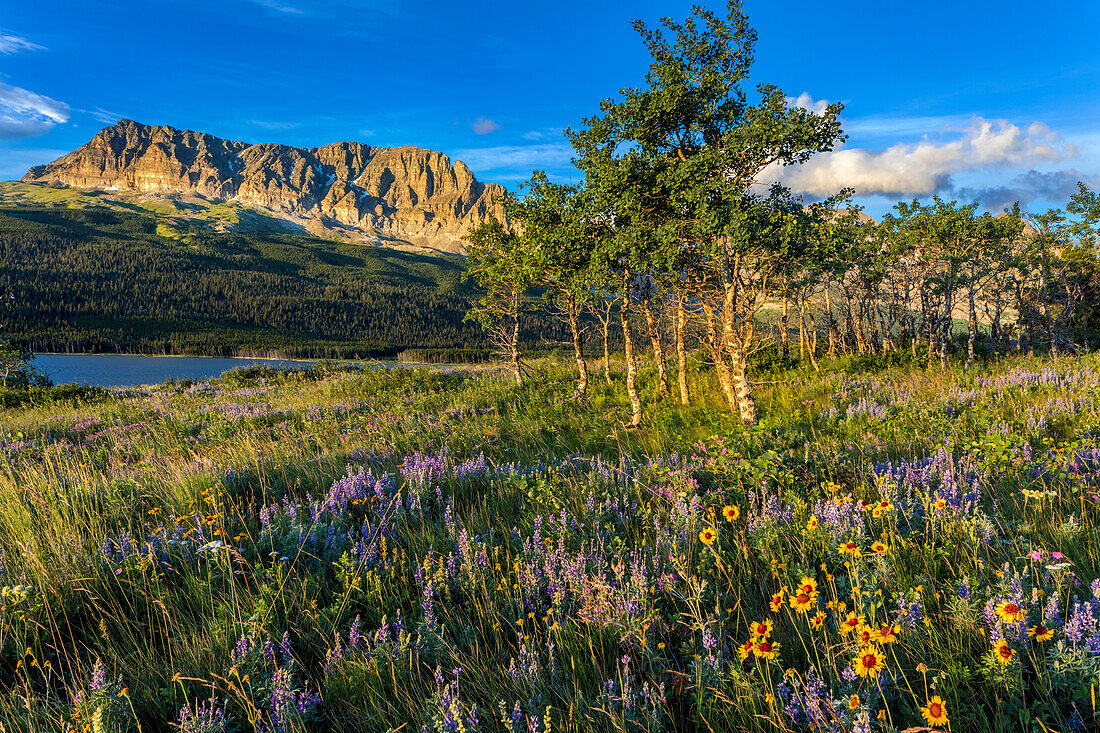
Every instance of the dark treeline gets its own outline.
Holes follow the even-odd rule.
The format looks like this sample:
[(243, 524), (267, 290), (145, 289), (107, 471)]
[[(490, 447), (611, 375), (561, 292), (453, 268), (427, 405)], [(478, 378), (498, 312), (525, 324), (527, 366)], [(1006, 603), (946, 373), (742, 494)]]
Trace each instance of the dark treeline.
[(486, 289), (473, 311), (519, 383), (524, 379), (520, 346), (526, 337), (525, 295), (532, 286), (546, 290), (572, 335), (578, 375), (575, 397), (584, 402), (588, 382), (582, 313), (599, 323), (604, 343), (617, 325), (625, 354), (625, 383), (635, 427), (642, 420), (642, 399), (637, 387), (639, 346), (648, 341), (661, 398), (672, 394), (667, 355), (675, 354), (679, 400), (689, 404), (688, 351), (700, 350), (710, 362), (729, 407), (749, 426), (757, 421), (749, 370), (751, 356), (767, 345), (789, 360), (795, 350), (817, 370), (819, 354), (899, 354), (945, 368), (958, 343), (956, 321), (965, 322), (967, 366), (980, 349), (1041, 351), (1055, 357), (1066, 349), (1089, 348), (1100, 284), (1096, 247), (1100, 226), (1100, 197), (1082, 185), (1065, 208), (1027, 215), (1016, 206), (994, 216), (954, 201), (900, 203), (879, 223), (851, 206), (852, 190), (843, 190), (823, 201), (806, 204), (778, 181), (783, 166), (800, 164), (843, 141), (839, 103), (815, 111), (799, 108), (775, 85), (749, 83), (756, 37), (738, 2), (731, 2), (726, 18), (699, 7), (683, 24), (664, 19), (661, 30), (635, 24), (652, 58), (644, 88), (625, 89), (567, 134), (584, 178), (580, 185), (557, 184), (536, 170), (522, 197), (506, 201), (508, 222), (487, 222), (470, 235), (470, 274)]
[[(366, 245), (341, 244), (293, 235), (218, 234), (193, 232), (184, 241), (157, 236), (155, 219), (147, 215), (101, 210), (0, 208), (0, 279), (6, 294), (5, 336), (36, 351), (166, 353), (337, 358), (392, 358), (408, 348), (467, 350), (471, 358), (483, 352), (487, 341), (477, 325), (465, 319), (475, 290), (460, 279), (465, 267), (463, 258), (426, 256)], [(565, 339), (565, 328), (545, 322), (528, 346), (539, 347), (545, 339)]]

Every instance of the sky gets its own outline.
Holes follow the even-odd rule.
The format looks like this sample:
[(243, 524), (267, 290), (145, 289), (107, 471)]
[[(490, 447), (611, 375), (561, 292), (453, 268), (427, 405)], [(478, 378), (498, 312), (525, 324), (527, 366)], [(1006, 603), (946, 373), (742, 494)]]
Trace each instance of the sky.
[[(479, 179), (515, 188), (538, 167), (561, 181), (578, 180), (562, 130), (597, 112), (601, 100), (643, 83), (649, 57), (629, 21), (687, 17), (691, 3), (674, 0), (515, 2), (403, 2), (399, 0), (98, 0), (0, 0), (0, 180), (17, 179), (32, 165), (48, 162), (79, 146), (119, 117), (205, 132), (236, 140), (316, 146), (338, 141), (360, 141), (379, 146), (413, 145), (438, 150), (467, 163)], [(869, 212), (879, 217), (897, 201), (941, 195), (995, 212), (1017, 200), (1030, 211), (1064, 205), (1079, 180), (1100, 189), (1100, 3), (1090, 0), (1036, 4), (1022, 0), (903, 3), (745, 0), (745, 8), (759, 36), (752, 82), (776, 84), (798, 105), (817, 110), (825, 102), (843, 101), (845, 142), (801, 167), (768, 172), (811, 201), (849, 185)]]

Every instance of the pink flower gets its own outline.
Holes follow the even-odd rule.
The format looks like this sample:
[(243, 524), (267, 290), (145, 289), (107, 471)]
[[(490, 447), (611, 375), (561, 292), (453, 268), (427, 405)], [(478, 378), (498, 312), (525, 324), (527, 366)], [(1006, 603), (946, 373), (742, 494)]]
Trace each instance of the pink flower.
[(1042, 550), (1033, 550), (1030, 554), (1031, 559), (1036, 562), (1041, 561), (1042, 557)]
[(1064, 554), (1058, 551), (1051, 552), (1051, 558), (1055, 560), (1061, 560), (1065, 558)]

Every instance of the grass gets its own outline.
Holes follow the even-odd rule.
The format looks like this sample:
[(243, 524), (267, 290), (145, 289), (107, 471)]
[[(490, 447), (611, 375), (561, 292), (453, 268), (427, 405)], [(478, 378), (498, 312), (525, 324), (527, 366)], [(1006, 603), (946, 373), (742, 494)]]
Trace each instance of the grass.
[[(428, 730), (900, 730), (938, 720), (929, 704), (941, 699), (952, 730), (1084, 730), (1097, 723), (1092, 697), (1100, 680), (1100, 621), (1090, 584), (1100, 572), (1097, 496), (1100, 364), (1089, 356), (1055, 362), (1010, 358), (944, 374), (903, 365), (866, 373), (850, 361), (757, 374), (761, 425), (746, 431), (724, 407), (708, 369), (695, 369), (691, 407), (656, 397), (652, 369), (642, 371), (647, 425), (628, 432), (621, 389), (594, 373), (587, 407), (571, 403), (572, 377), (565, 367), (543, 361), (523, 388), (486, 373), (316, 368), (299, 374), (243, 369), (217, 380), (23, 403), (4, 412), (0, 452), (0, 540), (4, 604), (0, 611), (0, 720), (5, 730), (363, 731)], [(754, 622), (771, 622), (766, 635), (753, 634)], [(849, 613), (867, 627), (847, 632)]]

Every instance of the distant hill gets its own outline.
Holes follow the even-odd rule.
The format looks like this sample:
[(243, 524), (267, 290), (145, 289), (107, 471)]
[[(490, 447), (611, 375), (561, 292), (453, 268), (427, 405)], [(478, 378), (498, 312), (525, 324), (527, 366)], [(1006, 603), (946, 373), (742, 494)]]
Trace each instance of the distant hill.
[[(477, 181), (466, 165), (438, 152), (410, 146), (386, 148), (344, 141), (313, 149), (274, 144), (255, 144), (226, 140), (205, 133), (122, 120), (98, 133), (88, 143), (51, 163), (32, 167), (22, 179), (23, 183), (60, 184), (95, 193), (105, 202), (119, 201), (149, 208), (160, 206), (163, 220), (181, 219), (213, 230), (254, 231), (257, 225), (326, 238), (388, 245), (425, 247), (448, 252), (462, 252), (467, 230), (492, 215), (502, 218), (503, 187)], [(32, 199), (42, 194), (35, 189), (24, 189)]]
[[(211, 232), (200, 226), (163, 233), (163, 218), (134, 204), (134, 211), (89, 204), (84, 193), (62, 189), (45, 191), (66, 199), (51, 206), (28, 200), (16, 205), (0, 203), (0, 287), (14, 296), (5, 315), (6, 332), (38, 351), (119, 351), (123, 352), (264, 355), (274, 352), (290, 357), (392, 357), (404, 349), (485, 348), (481, 328), (463, 320), (474, 294), (461, 280), (464, 258), (335, 242), (285, 233)], [(549, 336), (562, 327), (547, 322), (538, 328)], [(8, 194), (26, 183), (8, 186)]]

